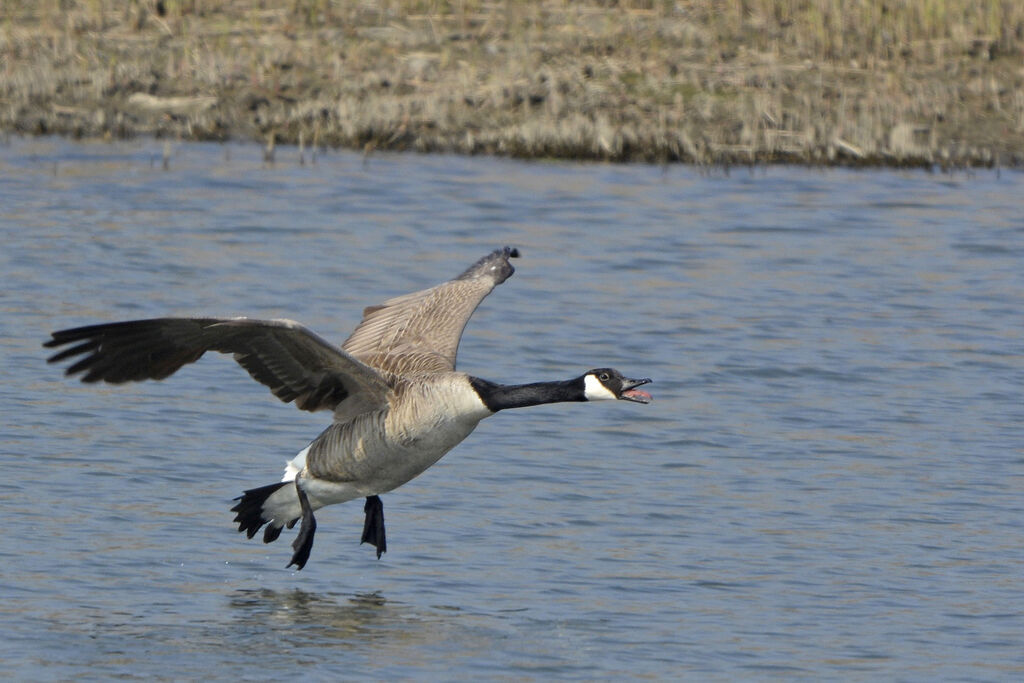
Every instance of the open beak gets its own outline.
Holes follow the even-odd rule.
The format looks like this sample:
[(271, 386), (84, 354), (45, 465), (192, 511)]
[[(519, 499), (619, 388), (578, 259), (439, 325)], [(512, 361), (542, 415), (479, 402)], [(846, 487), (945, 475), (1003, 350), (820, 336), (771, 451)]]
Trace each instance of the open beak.
[(635, 388), (652, 382), (650, 378), (636, 379), (623, 378), (622, 383), (623, 389), (619, 396), (619, 400), (627, 400), (647, 404), (652, 401), (652, 397), (648, 392), (638, 390)]

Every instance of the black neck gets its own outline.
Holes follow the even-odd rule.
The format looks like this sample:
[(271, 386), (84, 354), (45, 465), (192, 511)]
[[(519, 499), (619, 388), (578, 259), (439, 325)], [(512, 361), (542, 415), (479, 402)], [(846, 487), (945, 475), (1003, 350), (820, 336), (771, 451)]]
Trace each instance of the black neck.
[(471, 376), (470, 382), (476, 392), (489, 410), (496, 412), (503, 409), (524, 407), (559, 402), (585, 401), (585, 385), (582, 377), (569, 380), (545, 382), (517, 385), (505, 385), (494, 383)]

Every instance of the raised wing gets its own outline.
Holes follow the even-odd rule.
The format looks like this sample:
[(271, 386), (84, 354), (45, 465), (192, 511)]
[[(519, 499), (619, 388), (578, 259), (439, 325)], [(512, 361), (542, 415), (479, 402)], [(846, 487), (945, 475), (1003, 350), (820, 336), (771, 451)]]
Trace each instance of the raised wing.
[(344, 350), (367, 365), (390, 373), (405, 374), (454, 370), (458, 345), (465, 326), (478, 305), (493, 289), (513, 274), (514, 270), (508, 259), (519, 256), (518, 250), (505, 246), (482, 258), (455, 279), (425, 290), (393, 298), (380, 305), (365, 308), (361, 322), (343, 345)]
[(270, 388), (274, 395), (285, 402), (293, 402), (302, 410), (313, 411), (325, 409), (336, 410), (345, 401), (344, 410), (357, 412), (386, 404), (387, 383), (379, 373), (321, 338), (300, 324), (287, 320), (257, 320), (245, 318), (161, 318), (87, 326), (54, 332), (44, 346), (53, 348), (73, 344), (48, 359), (50, 363), (78, 358), (66, 371), (67, 376), (83, 373), (82, 381), (118, 383), (166, 378), (185, 365), (197, 361), (207, 350), (230, 354), (254, 379)]

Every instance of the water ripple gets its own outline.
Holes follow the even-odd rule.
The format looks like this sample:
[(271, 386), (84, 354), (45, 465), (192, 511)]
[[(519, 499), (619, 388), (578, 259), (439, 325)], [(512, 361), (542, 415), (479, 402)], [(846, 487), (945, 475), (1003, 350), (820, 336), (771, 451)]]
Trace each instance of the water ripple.
[[(1012, 679), (1024, 669), (1021, 552), (1024, 546), (1020, 312), (1024, 307), (1022, 176), (1008, 172), (951, 178), (899, 172), (822, 172), (785, 168), (718, 178), (679, 168), (536, 163), (453, 157), (322, 153), (310, 166), (266, 165), (255, 146), (178, 145), (170, 172), (159, 169), (160, 141), (91, 146), (36, 138), (0, 146), (1, 344), (5, 361), (0, 393), (0, 496), (7, 524), (1, 540), (0, 659), (13, 679), (206, 678), (442, 678), (845, 678)], [(53, 328), (121, 318), (201, 314), (295, 318), (340, 342), (368, 304), (437, 282), (501, 243), (522, 250), (516, 276), (489, 296), (465, 331), (459, 368), (498, 381), (531, 381), (608, 365), (655, 379), (651, 406), (617, 403), (540, 407), (496, 416), (420, 479), (387, 496), (389, 551), (380, 561), (360, 540), (361, 505), (323, 509), (312, 563), (300, 573), (285, 569), (291, 536), (266, 546), (236, 533), (228, 508), (242, 489), (276, 480), (284, 463), (328, 421), (281, 404), (225, 358), (205, 359), (165, 382), (99, 388), (65, 380), (38, 346)]]

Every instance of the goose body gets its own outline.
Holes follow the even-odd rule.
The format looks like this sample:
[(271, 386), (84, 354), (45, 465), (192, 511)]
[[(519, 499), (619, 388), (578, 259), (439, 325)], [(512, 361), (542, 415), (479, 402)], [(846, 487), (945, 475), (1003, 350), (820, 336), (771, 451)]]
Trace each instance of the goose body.
[(161, 318), (95, 325), (54, 332), (45, 347), (67, 347), (49, 358), (50, 363), (75, 358), (66, 374), (82, 374), (83, 382), (122, 382), (165, 378), (210, 350), (229, 354), (259, 382), (267, 386), (280, 399), (308, 411), (331, 410), (333, 422), (286, 464), (283, 481), (246, 491), (232, 509), (240, 530), (251, 538), (264, 526), (264, 542), (276, 541), (282, 530), (301, 520), (291, 564), (301, 569), (308, 560), (316, 527), (315, 509), (364, 497), (366, 517), (362, 540), (376, 546), (378, 559), (387, 548), (380, 495), (401, 486), (425, 471), (472, 432), (481, 420), (505, 409), (559, 402), (619, 399), (647, 403), (651, 396), (635, 388), (651, 380), (632, 380), (609, 368), (596, 369), (570, 380), (514, 385), (500, 384), (455, 371), (455, 357), (463, 329), (481, 300), (515, 271), (508, 260), (519, 253), (507, 246), (483, 257), (458, 277), (429, 289), (401, 296), (364, 310), (363, 320), (340, 349), (294, 321), (239, 318)]
[[(299, 475), (304, 477), (311, 506), (315, 509), (331, 504), (388, 492), (406, 483), (426, 470), (471, 433), (482, 419), (492, 414), (469, 386), (468, 376), (452, 372), (452, 376), (424, 378), (420, 381), (399, 381), (388, 407), (356, 416), (350, 421), (333, 423), (287, 464), (282, 482), (292, 481)], [(263, 505), (269, 519), (285, 523), (298, 517), (299, 502), (294, 487), (283, 487)]]

